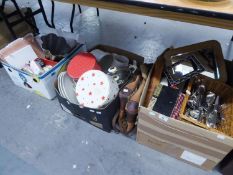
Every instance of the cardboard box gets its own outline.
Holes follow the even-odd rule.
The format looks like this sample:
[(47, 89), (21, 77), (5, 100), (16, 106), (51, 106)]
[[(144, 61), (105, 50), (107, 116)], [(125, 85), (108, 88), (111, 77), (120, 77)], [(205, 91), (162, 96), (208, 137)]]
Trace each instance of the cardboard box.
[[(107, 132), (110, 132), (112, 129), (112, 120), (119, 108), (119, 98), (117, 98), (111, 103), (109, 105), (102, 109), (94, 109), (83, 107), (81, 107), (68, 101), (67, 99), (63, 98), (60, 94), (57, 86), (57, 82), (55, 82), (55, 87), (57, 92), (57, 96), (62, 109), (76, 117), (77, 117), (89, 123), (94, 126)], [(114, 53), (128, 57), (131, 60), (135, 60), (139, 63), (143, 63), (144, 61), (143, 57), (137, 55), (124, 50), (119, 49), (114, 47), (102, 45), (97, 45), (97, 46), (91, 49), (90, 51), (94, 50), (95, 49), (99, 49), (105, 51), (105, 52)]]
[(68, 100), (62, 97), (59, 92), (57, 85), (57, 80), (55, 83), (55, 87), (57, 94), (58, 100), (62, 109), (63, 110), (68, 113), (69, 113), (78, 118), (85, 121), (94, 126), (107, 132), (110, 132), (112, 129), (112, 120), (118, 109), (119, 105), (119, 98), (117, 98), (107, 106), (105, 108), (101, 109), (94, 109), (83, 107), (79, 107), (81, 106), (72, 103)]
[(53, 68), (46, 72), (41, 75), (37, 75), (31, 74), (15, 67), (3, 61), (2, 60), (2, 64), (8, 74), (14, 83), (16, 85), (36, 94), (46, 98), (49, 99), (53, 99), (56, 95), (56, 93), (54, 87), (54, 83), (57, 77), (58, 73), (62, 66), (68, 62), (71, 58), (79, 52), (85, 50), (84, 45), (82, 44), (78, 44), (70, 54), (69, 54), (54, 66)]
[[(138, 117), (137, 140), (138, 143), (145, 145), (153, 149), (169, 155), (178, 159), (205, 170), (212, 170), (233, 148), (233, 138), (214, 132), (207, 130), (179, 120), (173, 119), (148, 109), (144, 105), (144, 101), (148, 90), (151, 77), (152, 71), (151, 71), (144, 90), (140, 104), (141, 104)], [(161, 69), (161, 58), (159, 61), (155, 63), (154, 67), (159, 71), (156, 72), (156, 76), (153, 81), (159, 83), (163, 69)]]
[(220, 172), (224, 175), (232, 175), (233, 169), (233, 149), (224, 159), (220, 164), (219, 167)]

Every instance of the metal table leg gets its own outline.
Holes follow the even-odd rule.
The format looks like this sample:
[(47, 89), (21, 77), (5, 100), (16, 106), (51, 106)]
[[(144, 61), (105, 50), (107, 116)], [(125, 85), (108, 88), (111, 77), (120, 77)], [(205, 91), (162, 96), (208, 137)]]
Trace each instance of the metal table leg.
[(55, 28), (54, 19), (54, 10), (55, 12), (54, 8), (55, 10), (55, 5), (54, 1), (51, 1), (52, 5), (51, 19), (52, 27)]
[[(71, 16), (70, 23), (70, 27), (72, 34), (73, 32), (73, 23), (75, 11), (75, 4), (73, 4)], [(82, 13), (81, 6), (79, 5), (78, 4), (79, 12)], [(97, 16), (99, 16), (99, 10), (100, 9), (96, 8), (97, 12)]]
[(81, 14), (82, 12), (82, 10), (80, 5), (78, 5), (79, 11)]
[[(70, 29), (73, 34), (73, 23), (75, 11), (75, 4), (72, 5), (72, 10), (70, 22)], [(55, 28), (54, 18), (55, 6), (55, 5), (54, 1), (50, 1), (52, 2), (52, 8), (51, 19), (52, 27)], [(81, 14), (82, 12), (82, 10), (80, 5), (78, 5), (79, 11)]]
[(73, 23), (75, 11), (75, 4), (72, 5), (72, 10), (70, 22), (70, 27), (72, 34), (73, 32)]
[(2, 4), (1, 6), (4, 10), (6, 0), (2, 0)]
[(96, 11), (97, 9), (97, 16), (99, 16), (99, 9), (97, 7)]
[[(43, 4), (41, 0), (38, 0), (39, 6), (40, 6), (40, 10), (43, 16), (45, 22), (48, 27), (53, 28), (54, 28), (53, 25), (52, 25), (49, 23), (44, 9)], [(53, 5), (53, 0), (52, 3)]]
[[(4, 11), (5, 1), (7, 0), (3, 0), (0, 7), (0, 13), (11, 34), (13, 39), (16, 39), (17, 37), (13, 29), (13, 27), (24, 21), (29, 24), (34, 31), (35, 33), (39, 33), (39, 30), (36, 25), (34, 18), (34, 16), (40, 13), (42, 13), (44, 20), (48, 27), (55, 28), (54, 21), (54, 3), (52, 0), (52, 12), (51, 17), (52, 25), (49, 23), (47, 17), (41, 0), (38, 0), (38, 1), (40, 8), (34, 11), (33, 12), (28, 10), (25, 14), (22, 13), (16, 1), (17, 0), (11, 0), (12, 4), (13, 3), (16, 10), (13, 12), (9, 14), (5, 14)], [(8, 20), (9, 18), (14, 16), (18, 14), (20, 18), (21, 19), (14, 20), (16, 21), (11, 22)]]

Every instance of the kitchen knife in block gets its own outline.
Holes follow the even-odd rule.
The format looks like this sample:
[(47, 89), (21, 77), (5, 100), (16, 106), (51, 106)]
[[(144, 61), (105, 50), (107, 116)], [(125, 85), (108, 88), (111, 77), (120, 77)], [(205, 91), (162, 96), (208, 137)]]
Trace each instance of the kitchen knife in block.
[(140, 75), (136, 75), (136, 77), (119, 92), (120, 104), (120, 110), (118, 119), (119, 127), (121, 132), (124, 133), (124, 130), (125, 132), (127, 128), (127, 124), (125, 118), (125, 107), (128, 101), (128, 100), (132, 95), (137, 88), (140, 82), (141, 77)]
[(130, 101), (128, 101), (126, 105), (126, 110), (125, 108), (127, 115), (127, 128), (126, 133), (127, 133), (131, 132), (135, 125), (136, 119), (138, 112), (140, 98), (142, 94), (146, 81), (146, 79), (143, 79), (138, 89), (133, 95), (130, 99)]
[(140, 65), (141, 73), (143, 79), (139, 87), (135, 93), (131, 96), (129, 101), (127, 103), (125, 109), (127, 113), (127, 119), (126, 117), (127, 123), (127, 128), (126, 133), (127, 133), (131, 132), (135, 125), (136, 119), (138, 113), (139, 103), (144, 87), (146, 82), (148, 71), (147, 67), (144, 65)]

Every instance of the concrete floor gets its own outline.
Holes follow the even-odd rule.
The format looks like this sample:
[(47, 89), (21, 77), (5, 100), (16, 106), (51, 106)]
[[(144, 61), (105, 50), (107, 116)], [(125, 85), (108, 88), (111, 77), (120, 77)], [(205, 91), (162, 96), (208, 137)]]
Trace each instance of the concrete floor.
[[(57, 100), (49, 101), (15, 86), (13, 84), (4, 70), (0, 68), (0, 169), (0, 174), (3, 175), (73, 175), (91, 174), (96, 175), (116, 175), (120, 174), (135, 175), (152, 175), (156, 174), (165, 175), (216, 175), (221, 174), (216, 171), (208, 172), (199, 169), (141, 145), (137, 144), (136, 141), (115, 133), (106, 133), (62, 111), (59, 106)], [(89, 48), (98, 43), (107, 44), (129, 50), (145, 57), (147, 62), (152, 62), (167, 47), (184, 45), (210, 39), (216, 39), (221, 42), (225, 56), (230, 59), (230, 39), (232, 35), (231, 31), (165, 20), (104, 10), (100, 10), (100, 18), (97, 17), (95, 9), (91, 8), (82, 8), (86, 11), (81, 15), (76, 11), (75, 26), (75, 36), (85, 42)], [(58, 3), (57, 2), (55, 20), (57, 28), (65, 32), (69, 31), (69, 17), (71, 6)], [(42, 33), (46, 33), (51, 30), (45, 26), (41, 16), (36, 18), (39, 27)], [(36, 1), (18, 1), (23, 6), (29, 5), (34, 8), (38, 7)], [(46, 10), (49, 11), (50, 3), (45, 3)]]

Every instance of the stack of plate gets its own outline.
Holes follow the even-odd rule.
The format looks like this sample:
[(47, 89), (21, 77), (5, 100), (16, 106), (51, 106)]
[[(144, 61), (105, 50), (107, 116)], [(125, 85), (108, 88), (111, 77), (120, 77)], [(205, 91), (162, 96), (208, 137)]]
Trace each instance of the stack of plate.
[(118, 93), (119, 89), (117, 82), (110, 76), (101, 71), (97, 70), (89, 70), (82, 75), (78, 81), (76, 87), (76, 96), (78, 101), (80, 105), (90, 108), (97, 109), (101, 108), (110, 103), (116, 98)]
[(61, 96), (66, 99), (70, 101), (70, 102), (74, 104), (78, 104), (78, 103), (75, 93), (75, 82), (68, 76), (66, 72), (61, 72), (58, 77), (58, 89), (59, 91)]

